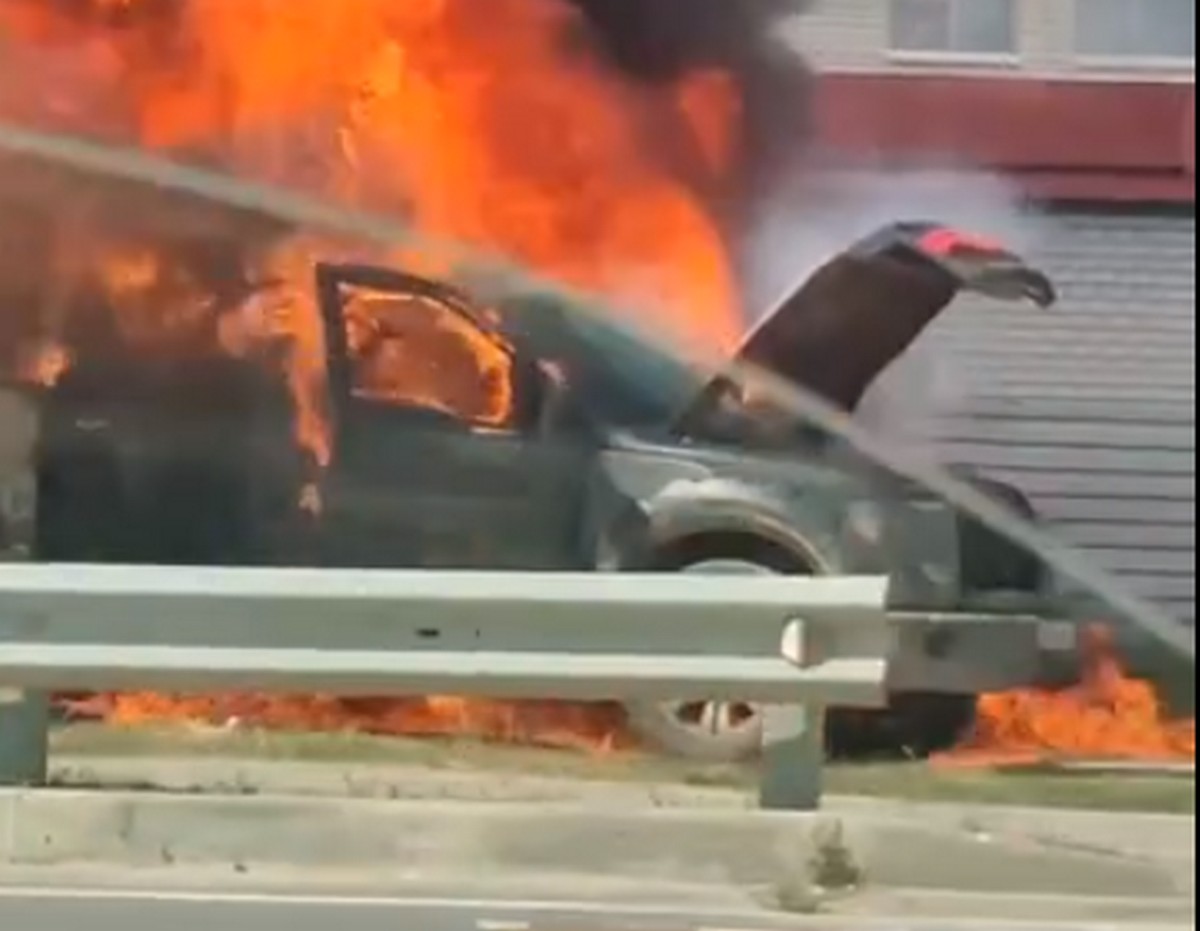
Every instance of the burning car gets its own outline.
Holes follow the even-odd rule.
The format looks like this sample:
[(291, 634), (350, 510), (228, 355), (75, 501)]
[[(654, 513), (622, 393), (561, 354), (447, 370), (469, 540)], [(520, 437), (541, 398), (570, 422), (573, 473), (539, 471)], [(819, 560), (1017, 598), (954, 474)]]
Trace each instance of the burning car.
[[(193, 564), (821, 574), (888, 573), (891, 609), (901, 618), (890, 674), (894, 704), (908, 745), (944, 744), (967, 722), (976, 694), (1037, 682), (1058, 659), (1045, 633), (1056, 629), (1053, 588), (1037, 557), (1018, 549), (927, 492), (858, 459), (798, 413), (758, 392), (742, 365), (800, 384), (851, 413), (874, 378), (963, 290), (1048, 306), (1056, 296), (1045, 276), (999, 245), (930, 223), (897, 223), (859, 242), (823, 266), (749, 335), (725, 367), (699, 364), (556, 292), (473, 290), (375, 264), (317, 261), (311, 287), (323, 326), (323, 380), (330, 436), (324, 462), (295, 442), (291, 397), (269, 366), (225, 353), (125, 355), (99, 312), (79, 315), (93, 328), (73, 334), (74, 345), (116, 347), (73, 362), (38, 399), (40, 436), (33, 454), (37, 485), (32, 552), (38, 560)], [(639, 735), (680, 755), (735, 760), (758, 750), (760, 718), (750, 705), (632, 704), (626, 710)], [(979, 487), (1032, 515), (1019, 490), (978, 477)], [(257, 299), (249, 287), (234, 290), (241, 305)]]

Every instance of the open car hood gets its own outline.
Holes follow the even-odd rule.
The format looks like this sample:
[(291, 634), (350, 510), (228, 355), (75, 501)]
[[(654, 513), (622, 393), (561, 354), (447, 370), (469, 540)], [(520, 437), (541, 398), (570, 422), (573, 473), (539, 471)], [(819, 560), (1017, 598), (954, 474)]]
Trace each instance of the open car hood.
[(799, 289), (777, 305), (744, 340), (735, 358), (737, 362), (758, 367), (800, 385), (846, 411), (854, 411), (871, 384), (963, 290), (1007, 301), (1029, 300), (1045, 308), (1057, 301), (1056, 290), (1047, 276), (995, 241), (929, 222), (904, 222), (885, 226), (820, 267)]

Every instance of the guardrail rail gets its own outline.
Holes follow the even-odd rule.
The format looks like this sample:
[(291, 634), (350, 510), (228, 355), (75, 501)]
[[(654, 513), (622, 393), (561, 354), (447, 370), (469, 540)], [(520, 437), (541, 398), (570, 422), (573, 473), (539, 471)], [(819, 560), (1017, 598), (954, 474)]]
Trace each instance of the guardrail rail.
[(767, 808), (810, 809), (819, 805), (825, 707), (881, 705), (891, 638), (885, 616), (886, 577), (755, 577), (606, 573), (559, 573), (0, 564), (0, 784), (37, 784), (46, 778), (47, 717), (45, 694), (55, 690), (281, 691), (363, 695), (447, 694), (587, 700), (744, 700), (767, 704), (761, 802)]

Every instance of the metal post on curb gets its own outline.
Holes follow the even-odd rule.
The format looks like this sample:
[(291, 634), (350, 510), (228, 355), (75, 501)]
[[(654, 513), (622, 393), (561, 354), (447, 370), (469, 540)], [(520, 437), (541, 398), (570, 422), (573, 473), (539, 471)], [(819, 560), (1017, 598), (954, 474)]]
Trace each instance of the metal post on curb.
[(0, 786), (43, 785), (47, 780), (48, 751), (47, 747), (50, 710), (49, 698), (46, 693), (0, 688)]
[[(0, 501), (0, 569), (23, 564), (29, 560), (35, 537), (37, 480), (32, 466), (38, 434), (39, 403), (26, 391), (0, 387)], [(0, 678), (0, 786), (39, 785), (46, 781), (49, 714), (49, 694), (8, 685)]]
[(819, 808), (823, 789), (825, 709), (818, 705), (797, 706), (785, 705), (769, 705), (763, 711), (763, 748), (759, 798), (760, 807), (765, 810), (814, 811)]

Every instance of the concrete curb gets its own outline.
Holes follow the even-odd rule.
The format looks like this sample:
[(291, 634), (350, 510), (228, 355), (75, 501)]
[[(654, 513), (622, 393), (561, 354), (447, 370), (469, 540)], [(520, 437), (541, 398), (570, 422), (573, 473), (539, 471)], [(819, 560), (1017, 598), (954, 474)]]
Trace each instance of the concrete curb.
[(260, 864), (315, 869), (363, 868), (391, 870), (398, 878), (453, 871), (466, 877), (500, 872), (575, 875), (731, 886), (804, 896), (815, 886), (848, 885), (861, 876), (874, 887), (953, 889), (958, 892), (1066, 895), (1172, 899), (1186, 893), (1164, 865), (1108, 852), (1069, 850), (1028, 841), (918, 825), (873, 814), (787, 814), (730, 810), (606, 810), (564, 803), (534, 805), (334, 798), (292, 795), (177, 795), (138, 791), (0, 790), (0, 864), (43, 865), (95, 862), (135, 866)]
[[(179, 757), (57, 758), (52, 769), (52, 784), (69, 789), (150, 790), (190, 794), (315, 796), (328, 798), (576, 806), (604, 813), (647, 810), (758, 811), (757, 793), (742, 789), (663, 782), (618, 782), (495, 770), (440, 768), (408, 764), (308, 762), (204, 757)], [(1005, 806), (991, 804), (908, 802), (877, 798), (826, 796), (822, 813), (872, 822), (896, 822), (989, 840), (998, 837), (1031, 841), (1044, 846), (1171, 862), (1191, 881), (1195, 847), (1195, 819), (1191, 816)]]

